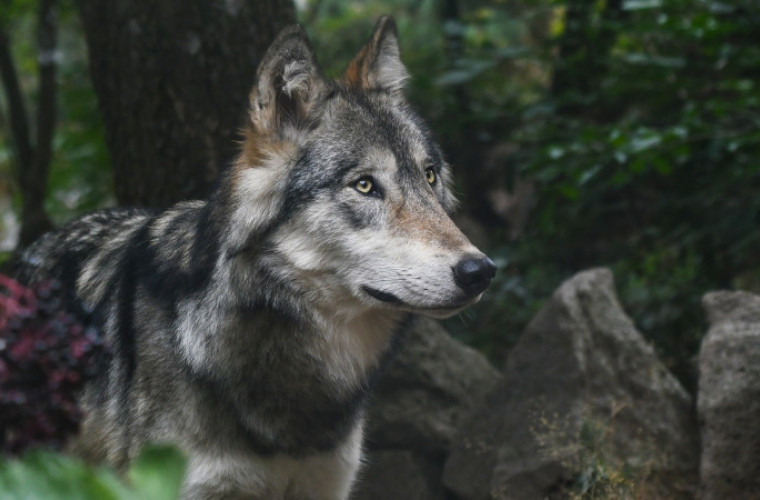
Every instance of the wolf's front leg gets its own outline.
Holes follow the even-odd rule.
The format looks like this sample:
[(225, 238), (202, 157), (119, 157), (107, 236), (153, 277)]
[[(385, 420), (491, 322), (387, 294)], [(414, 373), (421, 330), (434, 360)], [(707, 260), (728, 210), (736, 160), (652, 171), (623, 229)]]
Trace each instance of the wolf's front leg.
[(267, 471), (266, 478), (259, 476), (258, 472), (251, 471), (249, 478), (255, 480), (248, 482), (239, 477), (233, 477), (222, 474), (212, 478), (208, 477), (202, 482), (189, 478), (180, 500), (348, 500), (358, 467), (359, 462), (345, 463), (321, 463), (321, 458), (311, 457), (304, 460), (287, 459), (274, 468)]
[(363, 425), (361, 421), (340, 445), (331, 451), (294, 461), (291, 464), (293, 475), (290, 487), (284, 496), (284, 500), (348, 500), (361, 464)]
[(347, 500), (361, 463), (362, 424), (357, 424), (353, 431), (341, 442), (334, 449), (297, 458), (286, 455), (261, 456), (246, 453), (198, 454), (191, 455), (182, 500)]
[(267, 477), (267, 471), (263, 461), (250, 455), (235, 453), (191, 453), (180, 500), (272, 500), (282, 498), (282, 493), (278, 494), (272, 487), (271, 477)]

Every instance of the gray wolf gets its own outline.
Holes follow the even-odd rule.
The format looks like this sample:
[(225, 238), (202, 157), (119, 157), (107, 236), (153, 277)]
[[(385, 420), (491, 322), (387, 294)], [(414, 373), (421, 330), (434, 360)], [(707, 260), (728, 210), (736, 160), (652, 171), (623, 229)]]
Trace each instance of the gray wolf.
[(84, 457), (123, 469), (146, 442), (175, 442), (190, 458), (182, 496), (187, 500), (226, 499), (346, 499), (360, 465), (364, 406), (372, 383), (411, 313), (448, 317), (478, 300), (494, 275), (495, 265), (456, 228), (449, 215), (456, 204), (449, 188), (450, 170), (422, 120), (411, 110), (402, 93), (407, 72), (401, 61), (394, 20), (382, 17), (368, 42), (337, 81), (323, 77), (308, 39), (300, 27), (288, 27), (275, 39), (259, 66), (239, 155), (224, 173), (212, 195), (205, 201), (184, 202), (159, 212), (137, 209), (113, 209), (90, 214), (39, 240), (24, 256), (24, 272), (30, 282), (55, 277), (63, 282), (82, 311), (96, 320), (113, 349), (98, 378), (87, 386), (81, 400), (86, 416), (72, 448)]

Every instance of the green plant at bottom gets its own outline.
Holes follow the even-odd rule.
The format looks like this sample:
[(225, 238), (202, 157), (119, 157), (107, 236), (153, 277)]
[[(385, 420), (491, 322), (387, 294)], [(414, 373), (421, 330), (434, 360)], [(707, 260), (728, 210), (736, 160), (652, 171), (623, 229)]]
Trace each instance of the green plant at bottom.
[(174, 500), (178, 498), (186, 466), (186, 459), (176, 448), (168, 446), (152, 446), (144, 450), (131, 466), (124, 481), (112, 470), (105, 467), (93, 468), (71, 457), (47, 451), (30, 451), (21, 458), (5, 458), (0, 461), (0, 498), (7, 500)]

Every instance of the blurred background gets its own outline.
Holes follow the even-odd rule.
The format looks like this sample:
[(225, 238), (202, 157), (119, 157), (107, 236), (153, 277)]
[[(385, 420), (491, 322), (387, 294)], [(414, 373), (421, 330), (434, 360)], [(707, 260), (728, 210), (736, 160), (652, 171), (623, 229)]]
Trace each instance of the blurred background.
[[(260, 52), (280, 27), (297, 19), (308, 30), (325, 73), (336, 77), (367, 38), (379, 14), (391, 13), (397, 21), (404, 62), (413, 76), (406, 95), (431, 125), (456, 173), (456, 192), (463, 203), (457, 221), (479, 246), (488, 250), (501, 269), (494, 284), (479, 306), (446, 324), (455, 336), (485, 353), (498, 368), (528, 321), (562, 280), (583, 269), (601, 265), (613, 268), (622, 304), (674, 374), (693, 392), (696, 380), (694, 358), (706, 327), (699, 301), (707, 290), (730, 288), (760, 290), (759, 214), (760, 200), (760, 9), (754, 0), (391, 0), (381, 1), (305, 0), (196, 2), (230, 17), (231, 27), (217, 30), (221, 39), (208, 43), (203, 25), (221, 22), (193, 2), (162, 0), (160, 8), (134, 1), (2, 0), (0, 6), (0, 247), (4, 259), (44, 231), (85, 212), (119, 203), (160, 205), (209, 192), (215, 172), (231, 154), (238, 115), (203, 122), (208, 136), (223, 142), (216, 154), (204, 156), (205, 175), (189, 167), (178, 177), (171, 154), (152, 163), (134, 152), (157, 157), (174, 146), (157, 142), (152, 125), (178, 130), (158, 106), (146, 113), (139, 107), (152, 99), (148, 82), (172, 86), (171, 77), (154, 73), (184, 62), (163, 47), (179, 48), (189, 61), (204, 60), (241, 71), (236, 79), (209, 69), (204, 72), (241, 89), (232, 108), (242, 111)], [(191, 100), (180, 91), (169, 113), (190, 130), (196, 116), (182, 103)], [(227, 47), (252, 33), (264, 33), (243, 56), (243, 65)], [(130, 140), (130, 120), (134, 130), (151, 130), (154, 150)], [(193, 72), (180, 73), (183, 89), (206, 84)], [(196, 92), (222, 111), (211, 85)], [(157, 170), (170, 172), (174, 185), (162, 184), (149, 176)], [(136, 188), (140, 183), (159, 186), (161, 197)], [(144, 45), (129, 49), (128, 35)], [(190, 132), (194, 144), (205, 144)], [(184, 148), (178, 154), (197, 157)]]

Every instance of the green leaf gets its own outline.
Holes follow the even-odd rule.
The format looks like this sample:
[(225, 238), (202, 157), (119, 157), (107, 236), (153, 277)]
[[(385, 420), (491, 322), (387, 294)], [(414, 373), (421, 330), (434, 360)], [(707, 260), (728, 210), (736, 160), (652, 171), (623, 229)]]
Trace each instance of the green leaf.
[(662, 0), (626, 0), (623, 4), (623, 10), (631, 11), (638, 10), (650, 9), (662, 7)]
[(657, 135), (648, 134), (643, 136), (634, 137), (631, 143), (631, 147), (634, 152), (640, 152), (655, 146), (659, 145), (661, 142), (661, 137)]
[(485, 61), (464, 59), (460, 61), (459, 68), (445, 73), (436, 79), (435, 83), (440, 86), (447, 86), (463, 84), (470, 81), (485, 71), (494, 67), (497, 63), (491, 60)]
[(128, 477), (140, 500), (173, 500), (178, 497), (185, 473), (186, 459), (179, 450), (170, 446), (151, 446), (143, 451), (131, 467), (128, 473)]
[(531, 54), (531, 49), (527, 47), (507, 47), (497, 51), (497, 57), (503, 60), (523, 58)]
[(579, 197), (579, 191), (576, 187), (569, 184), (560, 184), (557, 188), (561, 195), (567, 199), (573, 201), (577, 200)]
[(673, 171), (673, 166), (668, 162), (664, 159), (660, 157), (656, 157), (651, 161), (653, 161), (655, 168), (660, 174), (665, 175), (670, 175)]
[(128, 472), (131, 488), (127, 487), (112, 470), (104, 467), (92, 468), (77, 460), (60, 454), (38, 451), (28, 453), (21, 459), (0, 459), (0, 499), (5, 500), (174, 500), (178, 498), (185, 472), (186, 460), (176, 448), (165, 446), (147, 447), (134, 463)]
[(36, 451), (27, 454), (21, 459), (6, 459), (0, 462), (0, 497), (4, 500), (137, 500), (135, 496), (119, 481), (114, 473), (107, 469), (93, 469), (75, 459), (49, 452)]
[(654, 56), (644, 53), (630, 53), (623, 56), (623, 60), (631, 64), (645, 65), (649, 65), (670, 68), (681, 68), (686, 66), (686, 59), (681, 57)]

